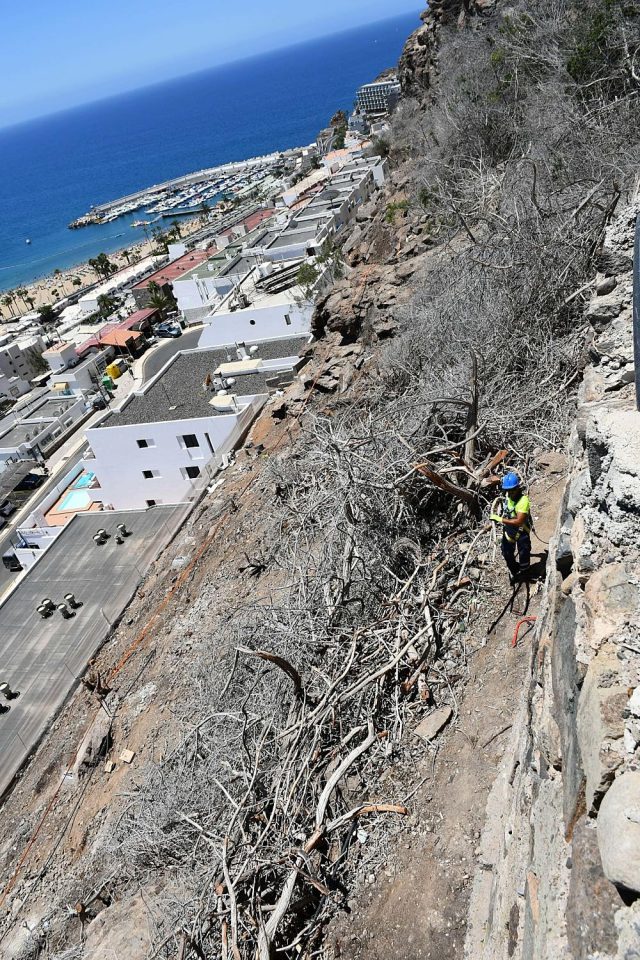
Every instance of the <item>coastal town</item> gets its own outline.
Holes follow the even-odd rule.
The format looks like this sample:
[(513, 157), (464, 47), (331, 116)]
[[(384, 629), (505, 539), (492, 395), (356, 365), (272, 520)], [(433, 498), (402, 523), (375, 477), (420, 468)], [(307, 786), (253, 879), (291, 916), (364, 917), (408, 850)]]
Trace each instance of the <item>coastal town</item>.
[[(362, 209), (385, 183), (389, 163), (375, 146), (397, 101), (398, 83), (392, 76), (361, 88), (351, 118), (339, 112), (313, 145), (183, 178), (93, 210), (88, 217), (109, 219), (140, 208), (145, 216), (198, 204), (197, 215), (168, 234), (151, 236), (146, 247), (123, 263), (102, 255), (90, 267), (100, 277), (44, 306), (4, 320), (0, 345), (0, 551), (0, 696), (0, 742), (3, 758), (0, 795), (9, 790), (27, 758), (125, 609), (150, 564), (185, 521), (208, 488), (219, 482), (260, 411), (276, 408), (284, 389), (304, 374), (315, 300), (341, 273), (341, 246)], [(113, 578), (104, 578), (105, 562), (114, 570)]]

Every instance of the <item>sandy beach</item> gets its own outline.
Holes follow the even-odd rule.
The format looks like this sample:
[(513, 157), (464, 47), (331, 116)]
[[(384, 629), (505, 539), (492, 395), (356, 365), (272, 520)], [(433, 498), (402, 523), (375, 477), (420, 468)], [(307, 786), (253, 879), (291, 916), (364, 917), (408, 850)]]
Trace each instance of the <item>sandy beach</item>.
[[(12, 291), (0, 291), (0, 322), (15, 319), (46, 304), (54, 305), (71, 294), (81, 292), (101, 279), (87, 261), (77, 265), (34, 281), (16, 288)], [(121, 269), (142, 259), (149, 255), (155, 246), (155, 241), (144, 240), (124, 247), (122, 250), (106, 254), (109, 260)], [(202, 227), (204, 222), (202, 216), (189, 220), (180, 221), (181, 237), (186, 237)], [(10, 307), (3, 304), (6, 296), (13, 296), (13, 301)], [(22, 295), (17, 294), (22, 290)]]

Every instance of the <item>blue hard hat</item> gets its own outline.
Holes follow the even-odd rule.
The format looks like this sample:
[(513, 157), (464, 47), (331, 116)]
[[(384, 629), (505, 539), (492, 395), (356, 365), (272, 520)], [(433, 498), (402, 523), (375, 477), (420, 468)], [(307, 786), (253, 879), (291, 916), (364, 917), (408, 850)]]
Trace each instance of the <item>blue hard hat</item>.
[(502, 481), (502, 490), (511, 490), (516, 488), (520, 486), (520, 480), (518, 476), (515, 472), (508, 472), (504, 477)]

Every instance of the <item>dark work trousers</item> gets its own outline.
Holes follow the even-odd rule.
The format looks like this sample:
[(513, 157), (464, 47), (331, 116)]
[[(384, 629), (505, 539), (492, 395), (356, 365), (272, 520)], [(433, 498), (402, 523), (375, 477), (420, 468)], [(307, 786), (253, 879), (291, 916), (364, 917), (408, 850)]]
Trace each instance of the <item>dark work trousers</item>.
[(530, 535), (523, 531), (518, 540), (510, 542), (503, 531), (501, 546), (502, 553), (512, 578), (525, 571), (530, 567), (531, 542)]

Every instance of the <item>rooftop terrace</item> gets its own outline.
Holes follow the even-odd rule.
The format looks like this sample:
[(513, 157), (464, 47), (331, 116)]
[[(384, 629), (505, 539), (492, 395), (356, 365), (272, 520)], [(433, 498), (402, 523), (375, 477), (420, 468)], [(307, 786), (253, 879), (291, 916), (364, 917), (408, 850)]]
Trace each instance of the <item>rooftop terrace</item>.
[[(234, 344), (227, 347), (208, 350), (196, 350), (178, 354), (168, 367), (156, 378), (142, 394), (134, 394), (121, 411), (115, 411), (100, 425), (106, 427), (119, 426), (218, 416), (230, 412), (217, 410), (210, 404), (216, 392), (204, 386), (207, 377), (213, 377), (214, 372), (221, 364), (237, 361), (236, 348)], [(239, 397), (245, 397), (268, 393), (267, 380), (275, 375), (275, 371), (266, 370), (256, 373), (238, 375), (229, 391)], [(275, 359), (296, 356), (308, 338), (295, 337), (262, 344), (254, 359)]]

